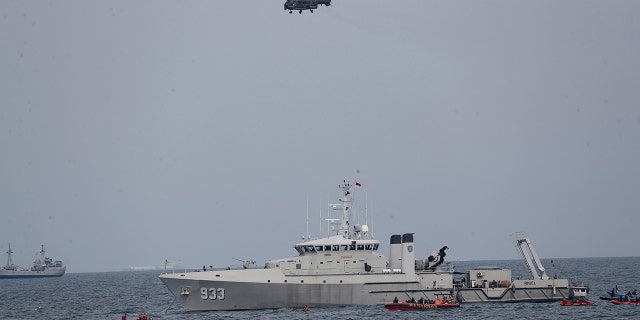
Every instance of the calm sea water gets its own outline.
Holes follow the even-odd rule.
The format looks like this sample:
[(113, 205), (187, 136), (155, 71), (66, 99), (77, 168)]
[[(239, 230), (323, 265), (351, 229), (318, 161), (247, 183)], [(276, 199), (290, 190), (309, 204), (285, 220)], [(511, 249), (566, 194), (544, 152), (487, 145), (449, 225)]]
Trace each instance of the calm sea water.
[[(393, 312), (389, 312), (381, 306), (364, 306), (329, 308), (313, 308), (307, 313), (287, 309), (222, 312), (186, 312), (178, 305), (158, 278), (158, 272), (122, 272), (67, 274), (60, 278), (40, 279), (20, 279), (0, 280), (0, 319), (119, 319), (125, 310), (133, 320), (140, 313), (145, 312), (155, 319), (245, 319), (249, 318), (270, 319), (359, 319), (363, 318), (380, 319), (590, 319), (640, 319), (640, 305), (617, 306), (597, 298), (616, 284), (622, 292), (640, 288), (640, 257), (622, 258), (557, 259), (542, 261), (550, 275), (558, 274), (562, 278), (576, 278), (591, 287), (590, 297), (597, 305), (586, 307), (563, 307), (556, 303), (519, 303), (509, 304), (487, 303), (464, 304), (458, 309)], [(500, 261), (455, 262), (456, 270), (464, 271), (476, 266), (495, 265), (513, 269), (514, 277), (530, 278), (521, 261), (515, 260)]]

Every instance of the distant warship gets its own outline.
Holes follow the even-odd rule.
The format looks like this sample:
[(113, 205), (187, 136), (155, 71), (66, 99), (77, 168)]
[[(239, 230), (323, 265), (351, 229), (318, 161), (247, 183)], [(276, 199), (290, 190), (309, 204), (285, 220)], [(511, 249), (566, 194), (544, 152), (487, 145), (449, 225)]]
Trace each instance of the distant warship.
[[(163, 273), (160, 278), (177, 300), (186, 310), (240, 310), (278, 308), (343, 306), (350, 305), (382, 305), (397, 298), (425, 297), (433, 301), (437, 296), (454, 295), (460, 302), (533, 302), (558, 301), (570, 296), (572, 287), (567, 279), (549, 279), (528, 239), (524, 237), (517, 238), (515, 243), (534, 276), (533, 280), (512, 280), (511, 270), (494, 267), (476, 268), (465, 273), (455, 272), (452, 264), (444, 263), (446, 245), (424, 260), (415, 260), (414, 234), (391, 235), (389, 261), (378, 252), (380, 242), (370, 238), (367, 225), (350, 225), (350, 219), (352, 203), (351, 190), (352, 184), (345, 180), (340, 186), (342, 197), (339, 204), (329, 205), (334, 209), (343, 211), (340, 219), (327, 219), (340, 225), (336, 235), (314, 240), (309, 240), (293, 245), (299, 256), (267, 261), (263, 268), (254, 267), (252, 263), (245, 263), (242, 269), (227, 268), (223, 270), (205, 269), (180, 273)], [(537, 271), (533, 264), (534, 260), (538, 265)]]
[(12, 252), (10, 245), (7, 251), (7, 262), (6, 266), (0, 267), (0, 279), (17, 278), (31, 278), (54, 277), (59, 277), (65, 274), (66, 268), (62, 263), (62, 261), (54, 261), (50, 258), (45, 256), (44, 246), (42, 245), (41, 251), (37, 255), (32, 267), (28, 269), (26, 268), (22, 268), (13, 264), (12, 259)]

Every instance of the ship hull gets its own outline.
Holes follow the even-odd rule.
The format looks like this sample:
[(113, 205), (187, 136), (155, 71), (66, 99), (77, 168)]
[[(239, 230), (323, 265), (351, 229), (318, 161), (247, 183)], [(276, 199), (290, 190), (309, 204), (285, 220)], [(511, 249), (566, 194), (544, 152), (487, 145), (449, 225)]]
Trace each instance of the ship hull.
[(297, 275), (285, 275), (278, 269), (257, 269), (253, 270), (214, 271), (168, 274), (160, 275), (161, 279), (178, 302), (187, 310), (193, 311), (220, 310), (242, 310), (305, 307), (326, 307), (356, 305), (383, 305), (397, 297), (401, 300), (422, 297), (434, 300), (437, 296), (455, 294), (459, 302), (500, 302), (504, 303), (527, 302), (546, 302), (559, 301), (569, 296), (570, 287), (567, 279), (529, 281), (517, 280), (509, 287), (499, 288), (466, 288), (457, 290), (437, 284), (434, 289), (433, 283), (448, 283), (452, 275), (448, 273), (423, 273), (414, 275), (373, 273), (369, 274)]
[(570, 294), (570, 286), (568, 280), (564, 279), (554, 279), (552, 280), (514, 280), (513, 284), (509, 287), (491, 288), (464, 288), (459, 290), (457, 297), (462, 302), (548, 302), (559, 301), (564, 298), (568, 298)]
[(42, 278), (55, 277), (59, 277), (64, 275), (66, 270), (66, 266), (62, 268), (48, 268), (47, 270), (43, 271), (20, 270), (14, 271), (13, 270), (9, 271), (1, 270), (0, 273), (0, 279), (26, 278)]
[[(181, 274), (165, 274), (160, 277), (169, 290), (184, 308), (191, 311), (218, 310), (242, 310), (301, 307), (326, 307), (356, 305), (383, 305), (395, 297), (406, 299), (413, 296), (434, 298), (438, 295), (453, 293), (451, 289), (436, 289), (428, 288), (420, 282), (418, 277), (402, 274), (319, 275), (284, 276), (279, 270), (264, 269), (261, 281), (231, 281), (202, 279), (209, 275), (219, 274), (215, 271)], [(221, 278), (225, 278), (225, 274), (221, 273)], [(443, 275), (432, 275), (439, 278)], [(254, 276), (246, 275), (249, 279)], [(445, 277), (451, 276), (445, 273)]]

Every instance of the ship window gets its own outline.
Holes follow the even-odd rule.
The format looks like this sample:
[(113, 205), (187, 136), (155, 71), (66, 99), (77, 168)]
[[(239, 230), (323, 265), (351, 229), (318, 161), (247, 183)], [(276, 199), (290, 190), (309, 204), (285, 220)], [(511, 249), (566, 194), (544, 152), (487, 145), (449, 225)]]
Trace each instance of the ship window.
[(323, 246), (315, 246), (316, 251), (323, 251)]
[(331, 251), (331, 246), (330, 245), (326, 245), (324, 250), (327, 251)]
[(341, 250), (343, 251), (347, 251), (347, 245), (341, 245)]
[(372, 250), (378, 250), (378, 244), (374, 244), (374, 249)]
[(306, 247), (309, 252), (314, 252), (314, 246), (308, 246)]
[(364, 250), (364, 245), (360, 244), (358, 245), (357, 246), (357, 250)]
[(349, 250), (356, 250), (356, 246), (354, 244), (350, 244), (352, 245), (349, 245)]
[(337, 245), (333, 245), (333, 249), (331, 250), (335, 251), (339, 251), (339, 246)]
[(296, 269), (301, 269), (301, 264), (296, 264)]
[(371, 244), (367, 244), (366, 246), (365, 244), (365, 250), (372, 250), (372, 245)]
[(304, 255), (304, 250), (300, 247), (295, 247), (295, 248), (299, 253), (300, 255)]

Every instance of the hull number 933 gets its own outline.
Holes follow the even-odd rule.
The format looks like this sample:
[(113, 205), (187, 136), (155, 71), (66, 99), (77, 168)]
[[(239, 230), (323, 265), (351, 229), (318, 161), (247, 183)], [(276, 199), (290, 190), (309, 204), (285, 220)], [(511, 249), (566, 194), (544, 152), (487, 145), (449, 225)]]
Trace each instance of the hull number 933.
[(199, 289), (201, 293), (201, 298), (204, 300), (224, 300), (225, 298), (225, 289), (223, 288), (207, 288), (203, 287)]

